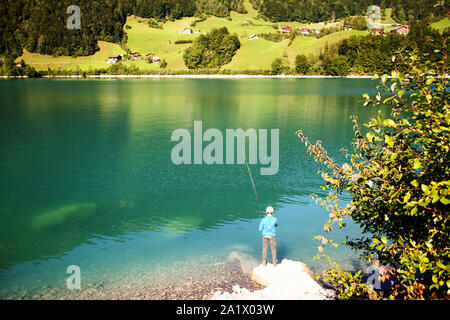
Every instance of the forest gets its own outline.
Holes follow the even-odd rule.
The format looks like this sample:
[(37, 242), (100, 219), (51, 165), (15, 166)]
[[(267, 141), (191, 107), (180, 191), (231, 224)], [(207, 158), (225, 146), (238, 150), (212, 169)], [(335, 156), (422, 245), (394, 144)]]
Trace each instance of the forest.
[[(81, 0), (76, 2), (81, 10), (81, 29), (67, 30), (66, 21), (69, 16), (66, 12), (67, 7), (73, 4), (73, 0), (48, 0), (44, 1), (24, 0), (2, 0), (0, 4), (0, 55), (16, 58), (22, 54), (22, 50), (56, 56), (67, 55), (76, 57), (90, 55), (98, 50), (97, 39), (118, 43), (126, 43), (126, 37), (123, 30), (127, 15), (134, 15), (145, 18), (153, 18), (161, 21), (204, 14), (209, 14), (221, 17), (229, 16), (231, 11), (246, 13), (242, 0), (119, 0), (99, 1)], [(296, 1), (275, 0), (250, 0), (262, 18), (275, 22), (280, 21), (294, 21), (307, 22), (330, 21), (358, 14), (363, 14), (371, 3), (383, 8), (392, 8), (392, 15), (399, 21), (409, 21), (430, 19), (442, 14), (442, 9), (434, 7), (434, 1), (424, 0), (311, 0)]]
[(75, 56), (91, 55), (98, 50), (97, 40), (103, 40), (118, 43), (126, 41), (123, 30), (127, 15), (135, 15), (145, 18), (154, 18), (158, 20), (175, 19), (192, 16), (197, 13), (203, 13), (221, 16), (227, 16), (231, 10), (244, 12), (243, 0), (117, 0), (101, 1), (81, 0), (76, 2), (81, 12), (81, 29), (69, 30), (66, 26), (66, 21), (69, 16), (66, 12), (67, 8), (73, 4), (73, 0), (49, 0), (36, 2), (32, 0), (1, 0), (0, 5), (0, 55), (16, 58), (22, 54), (22, 49), (43, 54), (58, 56), (64, 55)]
[(376, 5), (383, 9), (392, 8), (392, 17), (401, 22), (406, 22), (416, 20), (424, 20), (442, 14), (442, 10), (438, 7), (434, 6), (435, 2), (428, 0), (325, 0), (310, 0), (296, 1), (274, 0), (250, 0), (259, 11), (263, 15), (273, 22), (282, 21), (290, 21), (313, 22), (326, 21), (343, 18), (354, 15), (365, 13), (367, 9), (370, 5)]
[[(446, 40), (450, 34), (448, 30), (442, 34), (423, 23), (412, 23), (410, 33), (406, 36), (390, 33), (383, 37), (374, 35), (364, 36), (354, 36), (343, 40), (335, 44), (326, 47), (318, 55), (308, 57), (304, 55), (297, 55), (294, 72), (298, 74), (319, 74), (337, 76), (344, 76), (350, 74), (364, 74), (368, 75), (390, 73), (394, 70), (395, 62), (391, 59), (399, 50), (415, 51), (424, 60), (430, 60), (431, 64), (444, 59), (448, 64), (449, 55)], [(275, 65), (273, 65), (274, 73), (288, 72), (288, 69), (279, 66), (280, 61), (276, 61)]]

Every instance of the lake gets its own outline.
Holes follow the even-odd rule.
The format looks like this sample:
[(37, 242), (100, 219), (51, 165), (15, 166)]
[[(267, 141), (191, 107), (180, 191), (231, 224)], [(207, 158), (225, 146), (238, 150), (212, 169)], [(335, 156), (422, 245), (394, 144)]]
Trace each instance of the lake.
[[(316, 172), (320, 168), (306, 152), (295, 133), (299, 128), (313, 141), (320, 139), (331, 155), (343, 163), (340, 148), (348, 147), (354, 137), (350, 115), (357, 115), (362, 123), (377, 115), (376, 110), (362, 107), (362, 93), (375, 93), (375, 82), (367, 79), (162, 79), (82, 80), (22, 79), (0, 81), (0, 298), (27, 297), (23, 292), (39, 293), (42, 288), (65, 287), (68, 265), (78, 265), (82, 273), (82, 284), (107, 278), (110, 283), (129, 275), (136, 281), (145, 273), (147, 281), (183, 264), (197, 261), (203, 267), (222, 261), (233, 251), (242, 252), (260, 261), (261, 236), (258, 227), (261, 214), (245, 164), (173, 164), (171, 151), (177, 143), (170, 140), (174, 130), (183, 128), (193, 133), (194, 121), (202, 121), (203, 131), (214, 127), (225, 134), (226, 129), (279, 129), (279, 171), (272, 175), (260, 175), (261, 163), (249, 165), (262, 208), (273, 206), (280, 225), (278, 229), (278, 253), (280, 262), (283, 258), (300, 260), (316, 271), (324, 267), (322, 260), (312, 260), (320, 244), (313, 235), (322, 234), (327, 212), (315, 204), (309, 195), (320, 192), (321, 178)], [(357, 256), (346, 248), (339, 248), (328, 252), (349, 271), (362, 266)], [(336, 233), (334, 239), (343, 240), (346, 234), (358, 234), (357, 226), (350, 226), (345, 233)]]

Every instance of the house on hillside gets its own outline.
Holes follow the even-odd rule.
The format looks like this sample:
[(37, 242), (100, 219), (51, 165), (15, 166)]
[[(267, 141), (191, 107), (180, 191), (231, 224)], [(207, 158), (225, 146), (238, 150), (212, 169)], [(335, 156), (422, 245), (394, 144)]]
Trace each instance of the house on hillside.
[(390, 30), (390, 32), (396, 32), (397, 34), (404, 35), (408, 34), (410, 30), (408, 25), (403, 25), (399, 26)]
[(200, 29), (195, 29), (194, 32), (194, 34), (200, 34), (201, 33)]
[(321, 33), (320, 32), (320, 30), (316, 29), (312, 29), (311, 32), (317, 34)]
[(156, 54), (150, 53), (145, 56), (145, 60), (146, 60), (150, 63), (156, 63), (160, 62), (160, 58), (156, 56), (154, 55)]
[(300, 30), (300, 34), (304, 35), (308, 35), (310, 34), (310, 30), (307, 28), (303, 28)]
[(292, 31), (291, 27), (287, 26), (283, 27), (281, 29), (282, 32), (291, 32)]
[(141, 60), (142, 58), (141, 54), (137, 52), (135, 52), (131, 54), (131, 59), (134, 60)]
[(248, 39), (248, 40), (252, 40), (259, 39), (259, 36), (255, 34), (253, 34), (249, 36)]
[(376, 28), (374, 29), (370, 32), (374, 35), (379, 35), (383, 36), (384, 34), (384, 30), (380, 28)]
[(193, 33), (191, 28), (184, 28), (181, 33), (184, 34), (192, 34)]
[(108, 64), (112, 63), (116, 63), (122, 60), (122, 55), (112, 55), (108, 57), (108, 61), (107, 62)]
[(353, 30), (353, 27), (351, 26), (344, 26), (344, 30), (349, 31)]

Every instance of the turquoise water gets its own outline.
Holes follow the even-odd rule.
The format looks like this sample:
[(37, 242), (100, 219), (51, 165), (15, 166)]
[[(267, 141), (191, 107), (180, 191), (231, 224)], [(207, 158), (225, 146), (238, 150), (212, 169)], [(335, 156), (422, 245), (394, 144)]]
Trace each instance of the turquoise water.
[[(185, 79), (89, 80), (40, 80), (0, 80), (0, 284), (3, 289), (65, 285), (67, 265), (80, 265), (83, 277), (95, 279), (105, 274), (116, 275), (165, 266), (206, 255), (222, 260), (233, 250), (244, 250), (260, 260), (259, 210), (245, 165), (173, 165), (171, 152), (176, 143), (171, 141), (171, 133), (178, 128), (188, 129), (192, 134), (194, 121), (202, 120), (203, 130), (215, 127), (225, 134), (225, 129), (279, 129), (279, 172), (274, 175), (259, 175), (260, 164), (250, 165), (258, 194), (263, 207), (272, 205), (279, 220), (278, 241), (279, 260), (285, 258), (300, 260), (318, 269), (323, 262), (312, 260), (320, 243), (312, 237), (322, 232), (328, 213), (313, 203), (310, 193), (318, 193), (321, 180), (317, 173), (318, 166), (306, 153), (295, 134), (299, 128), (314, 141), (320, 139), (332, 155), (343, 161), (339, 150), (350, 143), (353, 137), (350, 115), (358, 115), (361, 122), (376, 115), (376, 111), (362, 107), (361, 93), (373, 93), (375, 85), (371, 80), (353, 79), (250, 79), (210, 80)], [(349, 269), (356, 268), (359, 262), (355, 254), (343, 247), (329, 252), (333, 257)], [(357, 235), (358, 229), (352, 225), (347, 232)], [(339, 234), (336, 239), (344, 239), (345, 234)]]

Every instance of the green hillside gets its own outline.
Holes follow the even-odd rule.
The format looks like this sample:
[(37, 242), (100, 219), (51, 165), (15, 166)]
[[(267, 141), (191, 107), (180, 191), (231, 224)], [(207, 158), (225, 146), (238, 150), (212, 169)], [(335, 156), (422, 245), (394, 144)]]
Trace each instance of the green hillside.
[[(198, 22), (192, 29), (198, 29), (202, 33), (206, 33), (214, 28), (227, 27), (230, 33), (237, 34), (241, 42), (241, 47), (237, 52), (230, 63), (222, 67), (223, 69), (240, 70), (252, 70), (269, 69), (273, 60), (286, 54), (293, 65), (296, 54), (300, 53), (311, 54), (317, 53), (326, 45), (354, 35), (363, 35), (368, 33), (364, 31), (341, 31), (330, 34), (319, 39), (311, 36), (297, 36), (289, 46), (289, 38), (279, 42), (270, 41), (262, 39), (248, 40), (251, 34), (274, 33), (280, 32), (274, 28), (288, 25), (295, 29), (306, 26), (311, 29), (326, 28), (330, 25), (320, 24), (308, 25), (297, 22), (281, 23), (275, 24), (257, 19), (255, 10), (249, 10), (247, 14), (232, 12), (231, 19), (210, 16), (204, 21)], [(127, 48), (132, 52), (138, 52), (142, 55), (152, 53), (167, 61), (167, 69), (174, 70), (187, 70), (182, 57), (185, 49), (191, 45), (188, 43), (176, 44), (176, 40), (194, 40), (199, 34), (182, 34), (182, 30), (189, 27), (198, 18), (192, 17), (162, 23), (162, 28), (153, 28), (148, 25), (149, 19), (141, 18), (134, 16), (129, 16), (124, 27), (127, 37)], [(125, 53), (119, 45), (99, 40), (100, 51), (90, 56), (73, 58), (65, 56), (57, 57), (26, 52), (15, 61), (23, 60), (38, 70), (55, 69), (71, 69), (78, 68), (84, 70), (109, 67), (106, 63), (108, 55)], [(135, 66), (142, 70), (160, 70), (159, 64), (150, 64), (143, 60), (133, 61), (124, 61), (125, 66)]]
[(440, 31), (442, 33), (445, 29), (450, 27), (450, 19), (447, 17), (435, 23), (431, 24), (431, 27), (436, 29)]

